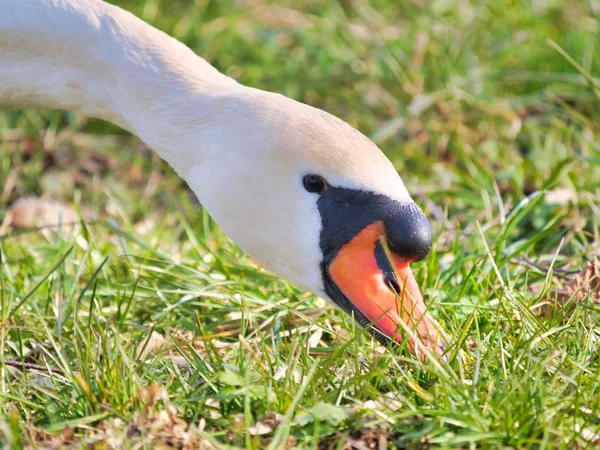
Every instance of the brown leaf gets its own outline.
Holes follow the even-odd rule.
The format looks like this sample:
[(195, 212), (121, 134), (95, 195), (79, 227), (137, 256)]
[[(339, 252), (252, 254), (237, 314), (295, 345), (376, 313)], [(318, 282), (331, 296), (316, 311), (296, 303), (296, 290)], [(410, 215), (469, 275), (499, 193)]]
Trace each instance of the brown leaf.
[(596, 303), (600, 303), (600, 266), (597, 259), (593, 258), (582, 271), (574, 276), (563, 288), (555, 290), (557, 296), (557, 300), (564, 303), (574, 296), (580, 301), (584, 299), (585, 296), (589, 294), (591, 300)]
[(165, 346), (166, 340), (164, 336), (154, 330), (151, 335), (146, 339), (140, 343), (138, 347), (137, 356), (138, 360), (145, 360), (147, 356), (151, 354), (158, 353)]
[(8, 210), (8, 217), (12, 226), (18, 228), (48, 227), (59, 226), (69, 226), (76, 225), (79, 220), (77, 213), (68, 205), (58, 201), (33, 197), (22, 197), (13, 203)]
[(63, 428), (63, 429), (60, 434), (60, 437), (62, 444), (73, 444), (78, 442), (78, 440), (73, 429), (68, 425)]
[(267, 425), (274, 429), (277, 428), (284, 419), (284, 416), (280, 414), (274, 412), (270, 412), (266, 414), (260, 419), (260, 420)]
[(600, 304), (600, 264), (595, 257), (578, 273), (573, 276), (563, 287), (552, 290), (552, 297), (546, 304), (539, 308), (539, 314), (546, 316), (550, 315), (554, 307), (562, 307), (570, 303), (571, 306), (582, 301), (587, 297), (593, 302)]

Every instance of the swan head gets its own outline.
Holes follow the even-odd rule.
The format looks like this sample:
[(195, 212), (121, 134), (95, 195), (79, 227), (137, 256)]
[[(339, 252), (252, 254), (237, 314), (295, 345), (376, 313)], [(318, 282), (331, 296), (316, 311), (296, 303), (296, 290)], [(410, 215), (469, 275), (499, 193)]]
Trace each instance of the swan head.
[(243, 249), (264, 266), (295, 284), (327, 299), (353, 317), (382, 342), (409, 340), (409, 348), (415, 352), (421, 345), (442, 354), (444, 345), (439, 327), (427, 312), (417, 284), (408, 264), (423, 259), (431, 248), (432, 236), (428, 221), (413, 201), (392, 164), (374, 143), (342, 120), (320, 110), (297, 102), (283, 96), (249, 88), (240, 88), (229, 93), (216, 95), (211, 101), (211, 116), (202, 118), (203, 127), (194, 145), (202, 147), (201, 156), (178, 170), (222, 229)]

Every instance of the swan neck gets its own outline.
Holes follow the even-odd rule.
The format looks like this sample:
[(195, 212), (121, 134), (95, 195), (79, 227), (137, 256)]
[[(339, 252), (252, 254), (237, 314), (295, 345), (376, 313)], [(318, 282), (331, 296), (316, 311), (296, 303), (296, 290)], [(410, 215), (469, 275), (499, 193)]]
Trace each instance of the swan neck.
[(179, 118), (172, 111), (185, 110), (188, 104), (203, 103), (201, 97), (236, 86), (236, 82), (223, 75), (184, 45), (120, 8), (98, 0), (0, 0), (0, 79), (0, 106), (74, 110), (88, 116), (110, 121), (138, 135), (143, 140), (153, 140), (153, 131), (161, 132)]

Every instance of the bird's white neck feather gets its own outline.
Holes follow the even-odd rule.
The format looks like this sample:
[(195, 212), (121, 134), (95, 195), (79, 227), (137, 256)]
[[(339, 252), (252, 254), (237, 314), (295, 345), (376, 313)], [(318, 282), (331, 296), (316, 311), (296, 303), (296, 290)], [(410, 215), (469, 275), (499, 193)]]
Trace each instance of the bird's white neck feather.
[(121, 9), (98, 0), (0, 0), (0, 107), (31, 107), (75, 110), (89, 116), (111, 121), (134, 133), (166, 160), (189, 185), (223, 230), (247, 252), (268, 267), (296, 284), (322, 294), (321, 253), (319, 235), (322, 224), (315, 195), (302, 188), (302, 177), (310, 172), (324, 176), (331, 185), (376, 192), (400, 201), (410, 201), (410, 197), (392, 164), (371, 141), (344, 122), (324, 112), (280, 95), (242, 86), (219, 72), (185, 46)]
[(179, 167), (175, 146), (160, 144), (175, 129), (180, 129), (191, 119), (203, 115), (210, 116), (214, 93), (243, 88), (233, 80), (223, 75), (181, 43), (122, 9), (98, 0), (0, 0), (0, 106), (27, 107), (75, 110), (87, 116), (108, 120), (134, 133), (152, 147), (179, 172), (185, 168)]

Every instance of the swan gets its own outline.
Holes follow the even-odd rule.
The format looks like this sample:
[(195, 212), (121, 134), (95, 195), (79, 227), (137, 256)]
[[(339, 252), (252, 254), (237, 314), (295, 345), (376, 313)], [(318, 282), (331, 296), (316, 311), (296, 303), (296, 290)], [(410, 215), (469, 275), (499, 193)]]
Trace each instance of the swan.
[(0, 0), (0, 107), (26, 107), (68, 110), (112, 122), (136, 135), (168, 163), (187, 184), (224, 232), (259, 263), (296, 285), (331, 301), (368, 329), (382, 343), (407, 339), (409, 350), (443, 354), (447, 338), (426, 307), (409, 265), (426, 257), (433, 243), (429, 221), (411, 198), (398, 173), (377, 146), (347, 123), (325, 112), (275, 93), (244, 86), (218, 71), (184, 45), (122, 9), (101, 0)]

